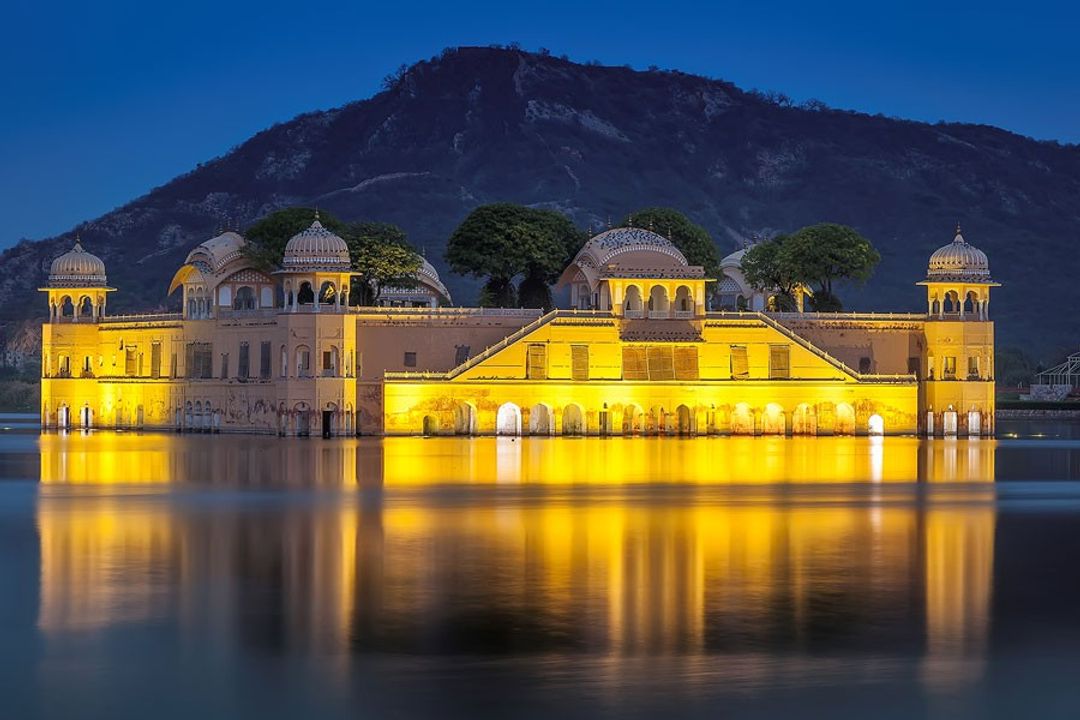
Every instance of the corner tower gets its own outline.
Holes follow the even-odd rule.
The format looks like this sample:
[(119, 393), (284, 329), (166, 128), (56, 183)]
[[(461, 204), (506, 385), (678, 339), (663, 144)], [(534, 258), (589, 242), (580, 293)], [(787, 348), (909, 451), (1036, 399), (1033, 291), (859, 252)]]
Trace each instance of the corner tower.
[(989, 318), (990, 289), (999, 285), (992, 280), (986, 254), (966, 241), (958, 225), (953, 241), (935, 251), (930, 257), (926, 279), (918, 284), (927, 288), (928, 313), (925, 328), (926, 349), (925, 358), (924, 429), (927, 435), (992, 435), (994, 426), (994, 345), (993, 324)]

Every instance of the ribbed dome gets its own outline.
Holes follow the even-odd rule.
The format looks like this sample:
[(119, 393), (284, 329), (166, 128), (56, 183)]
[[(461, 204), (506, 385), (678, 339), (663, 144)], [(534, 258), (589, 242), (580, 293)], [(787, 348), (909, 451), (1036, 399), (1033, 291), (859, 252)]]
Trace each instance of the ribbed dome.
[(447, 302), (452, 302), (449, 291), (442, 282), (434, 266), (425, 258), (423, 258), (421, 266), (417, 272), (417, 276), (419, 281), (433, 289), (444, 297)]
[(983, 282), (991, 280), (988, 259), (985, 253), (965, 241), (958, 226), (953, 242), (940, 248), (931, 255), (928, 268), (928, 280), (970, 280)]
[(347, 271), (351, 267), (348, 246), (344, 240), (323, 226), (317, 217), (311, 226), (291, 238), (286, 245), (283, 261), (283, 269), (293, 271), (301, 270), (308, 271), (314, 270)]
[(105, 264), (100, 258), (84, 250), (80, 243), (77, 239), (74, 247), (68, 252), (54, 259), (51, 265), (49, 276), (49, 285), (53, 287), (104, 287), (107, 283)]
[(626, 252), (639, 251), (651, 251), (667, 255), (683, 266), (688, 264), (685, 257), (670, 240), (652, 231), (634, 227), (621, 227), (607, 230), (589, 239), (578, 254), (579, 259), (589, 258), (599, 267), (611, 261), (615, 256)]

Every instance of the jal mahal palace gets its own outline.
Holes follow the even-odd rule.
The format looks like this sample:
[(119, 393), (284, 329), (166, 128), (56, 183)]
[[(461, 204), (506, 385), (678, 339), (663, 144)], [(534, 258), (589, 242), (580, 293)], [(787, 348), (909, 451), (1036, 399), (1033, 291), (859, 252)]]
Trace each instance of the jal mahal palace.
[(749, 287), (741, 271), (742, 250), (723, 259), (720, 278), (709, 278), (662, 235), (637, 227), (612, 228), (589, 239), (559, 279), (569, 306), (551, 311), (450, 307), (450, 294), (426, 260), (411, 287), (383, 289), (379, 306), (354, 306), (349, 301), (352, 273), (346, 243), (317, 220), (289, 240), (279, 270), (265, 273), (247, 257), (242, 235), (227, 231), (195, 247), (175, 275), (168, 293), (182, 292), (181, 313), (110, 316), (105, 310), (110, 288), (104, 262), (79, 244), (53, 261), (45, 288), (50, 316), (43, 326), (41, 420), (46, 429), (102, 428), (261, 433), (287, 436), (420, 435), (900, 435), (987, 436), (994, 432), (994, 346), (988, 303), (992, 282), (987, 256), (965, 240), (958, 227), (954, 239), (931, 255), (925, 280), (926, 313), (843, 313), (769, 312), (769, 295)]

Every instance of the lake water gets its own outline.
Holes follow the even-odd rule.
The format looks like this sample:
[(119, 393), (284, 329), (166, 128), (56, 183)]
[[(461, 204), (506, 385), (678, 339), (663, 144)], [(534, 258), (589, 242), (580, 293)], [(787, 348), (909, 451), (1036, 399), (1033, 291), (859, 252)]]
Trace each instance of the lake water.
[(40, 435), (30, 420), (0, 417), (0, 718), (83, 718), (827, 717), (840, 718), (1080, 718), (1080, 424), (1000, 422), (998, 441), (846, 438), (557, 439), (459, 438), (333, 440), (96, 432)]

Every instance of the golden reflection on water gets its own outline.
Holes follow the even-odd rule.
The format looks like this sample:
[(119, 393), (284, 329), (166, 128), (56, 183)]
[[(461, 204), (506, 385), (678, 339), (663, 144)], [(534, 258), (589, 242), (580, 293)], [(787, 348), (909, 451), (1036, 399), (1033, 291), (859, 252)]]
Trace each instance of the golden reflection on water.
[[(290, 649), (316, 651), (344, 666), (356, 650), (467, 652), (591, 651), (622, 657), (857, 648), (886, 655), (914, 644), (929, 685), (979, 674), (988, 631), (994, 554), (993, 441), (922, 441), (907, 438), (623, 440), (406, 439), (339, 441), (97, 434), (43, 437), (37, 522), (41, 549), (40, 629), (48, 635), (94, 631), (162, 619), (222, 628), (222, 642), (243, 643), (252, 614), (252, 585), (275, 588), (282, 604), (272, 632)], [(359, 487), (362, 492), (311, 494), (251, 508), (233, 494), (193, 503), (159, 492), (85, 492), (74, 486), (137, 483), (202, 487)], [(525, 489), (532, 485), (582, 485), (582, 494), (504, 494), (501, 487), (459, 487), (488, 483)], [(962, 483), (966, 493), (927, 496), (914, 482)], [(701, 495), (700, 487), (729, 487), (719, 495)], [(826, 492), (800, 492), (816, 483), (830, 483)], [(878, 494), (876, 484), (892, 483), (896, 492)]]

